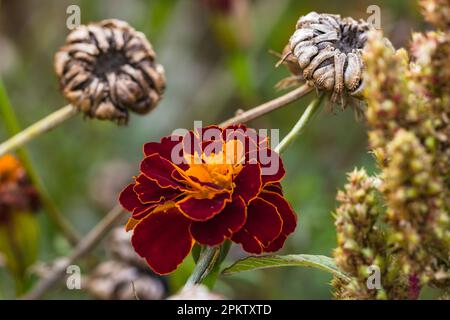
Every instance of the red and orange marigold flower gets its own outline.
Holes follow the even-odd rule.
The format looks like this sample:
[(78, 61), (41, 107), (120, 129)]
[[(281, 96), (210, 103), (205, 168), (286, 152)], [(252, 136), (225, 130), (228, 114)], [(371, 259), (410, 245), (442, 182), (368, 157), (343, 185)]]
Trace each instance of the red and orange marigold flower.
[(11, 214), (18, 212), (25, 211), (34, 212), (38, 210), (39, 206), (39, 197), (37, 192), (27, 178), (25, 170), (20, 163), (14, 156), (8, 154), (0, 157), (0, 224), (7, 222)]
[(219, 245), (228, 239), (240, 244), (245, 251), (256, 254), (277, 251), (282, 247), (288, 235), (294, 231), (297, 220), (296, 215), (284, 197), (280, 183), (285, 174), (282, 162), (279, 156), (269, 148), (268, 139), (257, 135), (256, 131), (242, 126), (231, 126), (224, 129), (214, 126), (190, 131), (183, 135), (173, 135), (162, 138), (160, 143), (151, 142), (144, 145), (144, 158), (140, 166), (140, 174), (134, 178), (134, 182), (126, 187), (120, 195), (120, 202), (125, 209), (133, 214), (127, 223), (127, 230), (133, 230), (132, 243), (137, 253), (146, 259), (150, 267), (159, 274), (166, 274), (174, 271), (190, 252), (194, 243), (212, 246)]

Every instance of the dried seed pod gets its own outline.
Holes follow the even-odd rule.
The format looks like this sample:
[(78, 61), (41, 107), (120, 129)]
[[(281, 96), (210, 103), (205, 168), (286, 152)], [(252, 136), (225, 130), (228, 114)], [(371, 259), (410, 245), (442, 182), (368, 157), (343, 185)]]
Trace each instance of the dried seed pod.
[(282, 53), (273, 52), (274, 55), (280, 58), (280, 61), (276, 64), (277, 68), (280, 64), (284, 64), (292, 75), (280, 81), (276, 84), (276, 88), (280, 90), (287, 89), (296, 86), (300, 83), (304, 82), (303, 73), (301, 68), (297, 60), (294, 55), (290, 54), (291, 50), (289, 44), (284, 48)]
[(136, 254), (132, 246), (131, 241), (131, 233), (127, 232), (124, 227), (117, 227), (111, 231), (111, 234), (107, 242), (106, 247), (111, 256), (116, 260), (124, 262), (131, 266), (144, 270), (149, 271), (148, 266), (145, 259)]
[(166, 290), (161, 280), (135, 267), (119, 261), (110, 260), (100, 264), (89, 277), (84, 279), (87, 291), (97, 299), (108, 300), (133, 300), (137, 299), (146, 300), (160, 300), (165, 296)]
[(155, 107), (161, 98), (165, 88), (165, 77), (163, 67), (155, 62), (155, 52), (143, 33), (136, 31), (124, 21), (111, 19), (87, 25), (81, 25), (69, 34), (66, 39), (66, 43), (55, 55), (54, 65), (64, 95), (70, 103), (77, 107), (89, 117), (116, 121), (120, 124), (127, 123), (129, 110), (141, 114), (147, 113)]
[(351, 18), (342, 18), (338, 15), (326, 14), (320, 14), (313, 12), (299, 18), (296, 26), (296, 30), (289, 40), (290, 55), (295, 57), (305, 80), (320, 90), (332, 91), (332, 100), (345, 105), (347, 96), (360, 98), (364, 85), (362, 78), (363, 65), (362, 52), (367, 39), (367, 32), (371, 29), (370, 25), (362, 20), (358, 22)]

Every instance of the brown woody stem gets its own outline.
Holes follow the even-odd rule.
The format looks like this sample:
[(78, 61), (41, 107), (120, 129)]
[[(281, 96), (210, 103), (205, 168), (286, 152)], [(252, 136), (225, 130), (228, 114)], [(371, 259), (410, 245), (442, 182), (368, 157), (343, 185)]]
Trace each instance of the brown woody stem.
[(245, 123), (249, 121), (257, 118), (289, 104), (299, 99), (307, 94), (312, 91), (314, 87), (309, 86), (307, 83), (279, 97), (253, 108), (223, 122), (218, 126), (224, 127), (235, 124), (241, 123)]
[(77, 260), (89, 253), (108, 233), (115, 224), (117, 222), (122, 218), (124, 211), (120, 205), (116, 205), (78, 244), (73, 250), (71, 254), (60, 263), (56, 265), (54, 269), (49, 272), (49, 276), (42, 279), (35, 286), (33, 290), (21, 299), (30, 300), (40, 299), (62, 279), (66, 273), (67, 268)]

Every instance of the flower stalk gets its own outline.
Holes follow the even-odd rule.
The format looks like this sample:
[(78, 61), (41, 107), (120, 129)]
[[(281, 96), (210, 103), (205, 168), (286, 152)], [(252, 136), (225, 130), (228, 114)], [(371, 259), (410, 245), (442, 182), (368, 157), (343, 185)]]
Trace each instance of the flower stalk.
[(250, 121), (287, 105), (293, 102), (298, 100), (312, 91), (315, 88), (307, 84), (301, 86), (279, 97), (262, 104), (247, 111), (241, 113), (221, 123), (219, 126), (224, 127), (235, 124), (244, 123)]
[(0, 156), (13, 151), (19, 148), (24, 145), (31, 140), (40, 135), (53, 129), (65, 121), (75, 116), (78, 112), (77, 108), (70, 104), (69, 104), (56, 111), (18, 133), (0, 145)]
[(184, 287), (200, 284), (214, 267), (220, 255), (220, 246), (215, 246), (213, 247), (209, 246), (205, 246), (202, 251), (200, 255), (199, 259), (191, 275), (187, 281)]
[(325, 95), (325, 93), (321, 93), (319, 97), (315, 98), (308, 106), (298, 121), (291, 130), (282, 140), (274, 150), (275, 151), (280, 154), (285, 151), (288, 146), (301, 134), (306, 126), (310, 121), (318, 110)]

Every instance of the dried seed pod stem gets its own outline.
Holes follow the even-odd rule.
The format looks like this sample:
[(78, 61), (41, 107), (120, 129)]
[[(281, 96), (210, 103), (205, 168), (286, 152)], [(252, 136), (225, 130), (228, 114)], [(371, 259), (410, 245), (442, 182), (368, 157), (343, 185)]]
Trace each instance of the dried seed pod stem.
[(116, 205), (87, 235), (83, 238), (73, 250), (71, 254), (67, 257), (52, 270), (48, 276), (40, 280), (28, 294), (22, 298), (26, 300), (33, 300), (40, 299), (60, 281), (66, 274), (67, 267), (93, 250), (108, 233), (118, 221), (122, 218), (124, 211), (120, 205)]
[(304, 84), (304, 85), (293, 90), (279, 97), (264, 103), (239, 114), (221, 123), (219, 126), (224, 127), (234, 124), (245, 123), (278, 109), (298, 100), (312, 91), (313, 87), (309, 86), (308, 84)]
[(0, 145), (0, 156), (13, 151), (22, 146), (31, 140), (40, 135), (51, 130), (67, 120), (78, 114), (78, 110), (73, 106), (69, 104), (28, 127), (6, 141)]
[(274, 150), (275, 151), (280, 154), (285, 151), (288, 146), (301, 134), (306, 126), (310, 121), (314, 115), (318, 110), (326, 94), (322, 93), (321, 92), (320, 96), (316, 97), (308, 106), (303, 113), (298, 121), (286, 136), (282, 140)]

